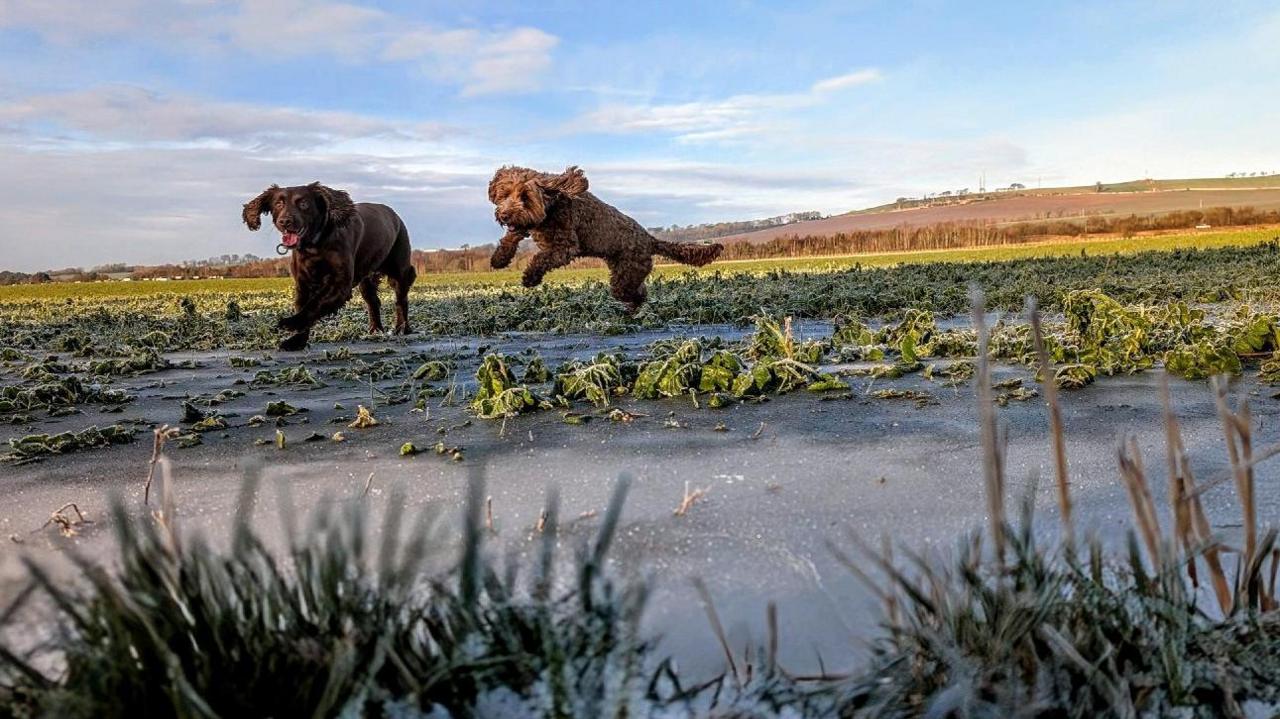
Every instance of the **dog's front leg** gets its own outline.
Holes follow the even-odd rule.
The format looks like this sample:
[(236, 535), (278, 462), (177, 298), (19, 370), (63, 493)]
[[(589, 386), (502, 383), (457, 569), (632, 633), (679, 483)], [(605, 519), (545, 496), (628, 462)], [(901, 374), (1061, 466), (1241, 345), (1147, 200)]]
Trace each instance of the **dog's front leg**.
[(310, 311), (304, 317), (309, 326), (315, 324), (319, 320), (335, 313), (340, 309), (353, 297), (353, 286), (350, 278), (340, 279), (326, 284), (322, 293), (317, 295)]
[(337, 311), (351, 299), (353, 288), (352, 267), (341, 267), (316, 280), (314, 285), (307, 283), (298, 283), (295, 301), (295, 314), (281, 318), (278, 322), (280, 329), (293, 333), (290, 337), (281, 342), (280, 347), (282, 351), (294, 351), (302, 349), (308, 341), (311, 328), (321, 319)]
[(541, 283), (546, 273), (554, 269), (565, 266), (578, 256), (578, 240), (576, 232), (573, 228), (571, 215), (566, 210), (557, 214), (554, 219), (548, 221), (549, 227), (533, 236), (539, 250), (530, 261), (523, 274), (522, 283), (524, 287), (531, 288)]
[(508, 267), (517, 252), (520, 243), (529, 233), (522, 231), (509, 230), (499, 241), (497, 247), (491, 257), (490, 262), (492, 269), (502, 269)]
[(553, 246), (536, 253), (523, 273), (522, 283), (525, 288), (532, 288), (541, 283), (546, 273), (552, 270), (569, 264), (576, 255), (566, 248), (559, 246)]
[(289, 352), (300, 351), (305, 348), (309, 341), (310, 333), (310, 329), (296, 332), (280, 342), (278, 346), (281, 351)]
[(310, 331), (313, 321), (308, 319), (307, 314), (314, 301), (316, 291), (323, 291), (323, 285), (313, 286), (307, 283), (298, 283), (295, 289), (295, 313), (278, 319), (277, 325), (279, 329), (292, 333), (279, 343), (279, 350), (288, 352), (299, 351), (305, 348), (309, 341)]
[(277, 326), (280, 330), (297, 333), (307, 326), (304, 318), (304, 314), (313, 301), (312, 297), (316, 288), (315, 284), (308, 278), (299, 278), (295, 277), (294, 310), (293, 314), (282, 317), (277, 321)]

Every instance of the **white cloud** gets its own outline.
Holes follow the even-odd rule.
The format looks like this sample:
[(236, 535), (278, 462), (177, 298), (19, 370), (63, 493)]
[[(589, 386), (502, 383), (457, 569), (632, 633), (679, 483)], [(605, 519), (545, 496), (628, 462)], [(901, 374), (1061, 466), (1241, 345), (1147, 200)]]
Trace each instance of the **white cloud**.
[(64, 43), (81, 38), (126, 32), (138, 26), (139, 19), (147, 9), (145, 0), (120, 0), (113, 2), (84, 2), (80, 0), (0, 0), (0, 28), (18, 28), (31, 29), (52, 40)]
[(550, 51), (558, 44), (558, 38), (534, 28), (521, 28), (501, 37), (494, 37), (481, 44), (469, 69), (469, 79), (463, 90), (463, 95), (476, 95), (500, 92), (519, 91), (530, 91), (538, 88), (537, 79), (551, 67)]
[(87, 2), (72, 0), (0, 0), (0, 28), (27, 29), (60, 44), (103, 36), (126, 36), (131, 39), (224, 52), (246, 52), (273, 57), (332, 56), (351, 63), (395, 62), (412, 64), (434, 81), (457, 86), (463, 96), (526, 91), (538, 88), (540, 78), (550, 67), (558, 38), (534, 27), (518, 27), (506, 29), (440, 28), (374, 8), (350, 3), (293, 0), (115, 0), (111, 2)]
[(879, 69), (869, 68), (815, 82), (807, 93), (741, 94), (718, 100), (663, 104), (610, 104), (590, 112), (570, 123), (569, 128), (573, 130), (615, 134), (620, 133), (653, 132), (673, 134), (678, 141), (686, 143), (735, 140), (772, 129), (777, 125), (764, 119), (792, 110), (810, 107), (824, 103), (836, 92), (882, 79)]
[(439, 28), (408, 20), (382, 11), (343, 3), (305, 3), (298, 0), (242, 0), (242, 9), (233, 21), (235, 42), (243, 47), (289, 55), (309, 54), (324, 50), (353, 62), (399, 62), (413, 64), (435, 80), (458, 85), (463, 96), (538, 90), (540, 77), (552, 66), (551, 53), (559, 42), (558, 38), (537, 28), (523, 27), (501, 30), (484, 30), (472, 28)]
[(535, 28), (524, 27), (504, 32), (488, 32), (468, 29), (439, 31), (422, 28), (398, 35), (386, 48), (381, 57), (387, 60), (417, 62), (430, 74), (456, 77), (462, 80), (462, 95), (469, 96), (506, 92), (530, 92), (540, 88), (540, 78), (551, 66), (551, 52), (559, 43), (558, 38)]
[(815, 82), (811, 88), (812, 93), (817, 94), (833, 92), (882, 80), (882, 74), (878, 69), (868, 68), (829, 78)]
[(718, 101), (696, 102), (660, 105), (617, 105), (607, 106), (588, 114), (581, 123), (586, 127), (598, 131), (608, 131), (620, 133), (654, 131), (681, 133), (698, 131), (705, 132), (728, 129), (742, 124), (759, 112), (771, 106), (771, 97), (758, 95), (742, 95)]
[(241, 0), (238, 11), (228, 19), (231, 40), (239, 47), (272, 55), (291, 56), (318, 54), (332, 54), (350, 61), (365, 60), (376, 52), (394, 18), (379, 10), (338, 2), (305, 2), (301, 0)]
[(306, 147), (362, 138), (435, 140), (455, 131), (429, 123), (399, 124), (346, 112), (315, 111), (206, 100), (189, 96), (169, 96), (132, 86), (116, 85), (58, 94), (39, 95), (0, 105), (0, 124), (12, 128), (31, 127), (29, 134), (42, 134), (49, 124), (99, 140), (143, 142), (188, 142), (211, 141), (240, 145), (264, 145), (279, 148)]

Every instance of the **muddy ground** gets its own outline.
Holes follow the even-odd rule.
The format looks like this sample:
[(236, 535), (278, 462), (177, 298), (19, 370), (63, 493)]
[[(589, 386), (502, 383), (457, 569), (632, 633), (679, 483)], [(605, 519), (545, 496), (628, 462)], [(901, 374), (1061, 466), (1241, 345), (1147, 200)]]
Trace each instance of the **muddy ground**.
[[(873, 540), (884, 535), (913, 550), (947, 552), (961, 535), (985, 521), (974, 383), (950, 390), (917, 375), (873, 385), (928, 390), (938, 403), (919, 408), (911, 400), (872, 399), (869, 379), (853, 379), (853, 397), (828, 401), (806, 392), (721, 409), (695, 408), (689, 399), (614, 402), (637, 416), (631, 423), (596, 417), (584, 425), (565, 424), (558, 409), (502, 421), (474, 419), (466, 407), (436, 396), (421, 413), (410, 403), (373, 407), (380, 426), (362, 430), (345, 427), (359, 403), (369, 404), (370, 384), (327, 375), (357, 359), (367, 362), (414, 353), (457, 356), (457, 382), (471, 381), (483, 351), (520, 352), (533, 345), (552, 368), (567, 358), (622, 346), (636, 352), (667, 332), (616, 337), (532, 336), (349, 346), (353, 359), (326, 363), (322, 345), (300, 355), (276, 355), (261, 367), (232, 369), (227, 354), (169, 356), (198, 364), (120, 381), (139, 398), (118, 414), (99, 414), (97, 409), (0, 432), (0, 438), (135, 419), (151, 423), (178, 423), (183, 396), (239, 388), (248, 394), (218, 407), (231, 428), (205, 434), (199, 447), (168, 450), (182, 525), (217, 537), (226, 533), (245, 472), (261, 470), (257, 517), (263, 531), (278, 538), (281, 487), (293, 512), (306, 513), (327, 502), (366, 502), (377, 511), (398, 496), (414, 511), (440, 515), (438, 566), (452, 563), (467, 483), (482, 475), (492, 498), (496, 552), (525, 553), (549, 488), (558, 488), (567, 551), (591, 537), (620, 474), (634, 478), (612, 557), (617, 572), (650, 577), (657, 586), (647, 614), (650, 626), (685, 667), (705, 672), (721, 667), (720, 652), (689, 579), (706, 581), (735, 646), (762, 639), (766, 603), (779, 603), (783, 663), (797, 673), (848, 668), (863, 654), (879, 615), (868, 594), (827, 549), (828, 541), (847, 547), (849, 529)], [(106, 510), (114, 492), (140, 511), (151, 442), (145, 427), (134, 444), (74, 453), (24, 465), (0, 464), (0, 576), (4, 594), (16, 588), (23, 554), (54, 563), (69, 549), (108, 559), (113, 536)], [(1074, 497), (1081, 526), (1117, 546), (1130, 525), (1128, 503), (1114, 467), (1117, 438), (1136, 434), (1157, 492), (1164, 497), (1164, 447), (1157, 372), (1108, 379), (1062, 396)], [(1039, 398), (998, 409), (1009, 435), (1010, 495), (1017, 499), (1033, 491), (1046, 540), (1058, 529), (1045, 410)], [(1223, 438), (1208, 383), (1173, 380), (1174, 400), (1198, 477), (1203, 481), (1224, 473)], [(1232, 395), (1251, 399), (1255, 420), (1255, 448), (1280, 441), (1280, 401), (1248, 376), (1233, 383)], [(318, 389), (254, 388), (234, 382), (303, 362), (326, 384)], [(1229, 482), (1205, 497), (1210, 520), (1230, 539), (1240, 524), (1238, 508)], [(248, 419), (279, 398), (310, 411), (285, 420), (286, 448), (275, 446), (276, 425), (247, 426)], [(1264, 527), (1280, 519), (1276, 465), (1259, 469), (1259, 516)], [(93, 520), (69, 538), (44, 524), (54, 509), (73, 501)], [(687, 486), (707, 492), (685, 515), (673, 515)], [(736, 337), (741, 330), (703, 326), (679, 334)], [(430, 449), (439, 441), (462, 450), (461, 462)], [(1030, 377), (1025, 368), (1001, 366), (994, 378)], [(398, 452), (405, 441), (429, 451), (408, 458)], [(403, 384), (400, 377), (377, 384), (388, 391)], [(816, 324), (801, 330), (820, 337), (828, 329)], [(574, 411), (601, 414), (580, 402)]]

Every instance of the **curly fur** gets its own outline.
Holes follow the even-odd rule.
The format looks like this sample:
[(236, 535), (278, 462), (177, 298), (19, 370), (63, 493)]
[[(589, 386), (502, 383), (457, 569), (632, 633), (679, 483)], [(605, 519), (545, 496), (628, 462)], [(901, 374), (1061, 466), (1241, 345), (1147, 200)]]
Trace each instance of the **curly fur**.
[(242, 219), (251, 230), (259, 230), (262, 214), (271, 213), (273, 226), (282, 233), (298, 234), (299, 240), (292, 253), (290, 270), (295, 284), (295, 313), (280, 319), (279, 328), (293, 333), (279, 344), (284, 351), (300, 350), (308, 343), (313, 324), (339, 310), (351, 297), (357, 285), (368, 309), (370, 333), (383, 332), (377, 286), (385, 275), (395, 294), (395, 334), (409, 334), (408, 293), (416, 277), (407, 230), (398, 215), (390, 207), (369, 203), (353, 203), (348, 193), (316, 183), (284, 188), (274, 184), (243, 206)]
[(696, 267), (712, 262), (724, 248), (719, 244), (679, 244), (656, 239), (634, 220), (588, 192), (588, 182), (582, 170), (573, 165), (558, 175), (507, 165), (496, 172), (488, 187), (489, 200), (495, 205), (495, 220), (508, 229), (491, 258), (491, 265), (498, 269), (511, 263), (521, 239), (531, 235), (538, 249), (523, 275), (524, 287), (538, 286), (548, 271), (567, 264), (577, 257), (602, 258), (610, 268), (611, 294), (633, 314), (646, 300), (645, 280), (652, 270), (654, 253)]
[(259, 231), (261, 224), (261, 215), (271, 211), (271, 201), (277, 191), (281, 189), (279, 185), (272, 184), (258, 196), (243, 205), (242, 219), (251, 231)]
[(345, 227), (356, 214), (356, 207), (347, 192), (330, 188), (316, 181), (307, 186), (322, 202), (326, 209), (327, 222), (333, 227), (338, 228)]

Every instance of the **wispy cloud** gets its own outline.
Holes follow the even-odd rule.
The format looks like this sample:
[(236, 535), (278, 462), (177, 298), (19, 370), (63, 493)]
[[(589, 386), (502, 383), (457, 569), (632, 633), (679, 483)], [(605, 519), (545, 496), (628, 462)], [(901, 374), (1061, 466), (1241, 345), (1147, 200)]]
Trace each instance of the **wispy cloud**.
[(378, 9), (337, 2), (306, 2), (302, 0), (240, 0), (234, 12), (221, 17), (228, 38), (238, 48), (277, 56), (334, 55), (350, 61), (365, 61), (376, 56), (388, 34), (394, 34), (394, 17)]
[(347, 112), (316, 111), (209, 100), (197, 97), (166, 95), (135, 86), (115, 85), (64, 93), (32, 96), (0, 105), (0, 125), (47, 137), (51, 125), (73, 134), (99, 140), (135, 142), (219, 142), (238, 145), (262, 145), (280, 149), (294, 149), (365, 138), (412, 140), (435, 140), (462, 131), (431, 123), (397, 123)]
[[(33, 31), (54, 42), (65, 43), (91, 37), (129, 32), (144, 23), (151, 23), (159, 19), (157, 15), (145, 12), (150, 9), (146, 0), (119, 0), (115, 2), (87, 3), (77, 0), (0, 0), (0, 28), (19, 28)], [(161, 14), (166, 15), (161, 3), (156, 3)]]
[(468, 69), (469, 80), (463, 89), (464, 96), (517, 91), (528, 92), (540, 89), (539, 78), (552, 66), (551, 51), (559, 43), (558, 38), (534, 28), (522, 28), (500, 37), (493, 37), (478, 44), (474, 58)]
[(807, 92), (763, 94), (738, 94), (725, 99), (662, 104), (609, 104), (588, 113), (569, 124), (572, 130), (611, 134), (647, 132), (667, 133), (684, 143), (729, 141), (770, 130), (775, 124), (766, 119), (793, 110), (822, 104), (839, 91), (882, 80), (882, 74), (877, 68), (867, 68), (815, 82)]
[(462, 96), (537, 90), (540, 78), (552, 66), (552, 53), (560, 39), (533, 26), (498, 29), (436, 27), (372, 7), (340, 2), (307, 2), (303, 0), (120, 0), (91, 4), (74, 0), (0, 0), (0, 27), (30, 30), (53, 42), (65, 44), (88, 38), (114, 35), (168, 44), (277, 57), (332, 57), (351, 63), (407, 63), (439, 83), (457, 85)]
[(877, 68), (868, 68), (821, 80), (813, 84), (810, 93), (817, 94), (829, 93), (882, 80), (882, 73)]

